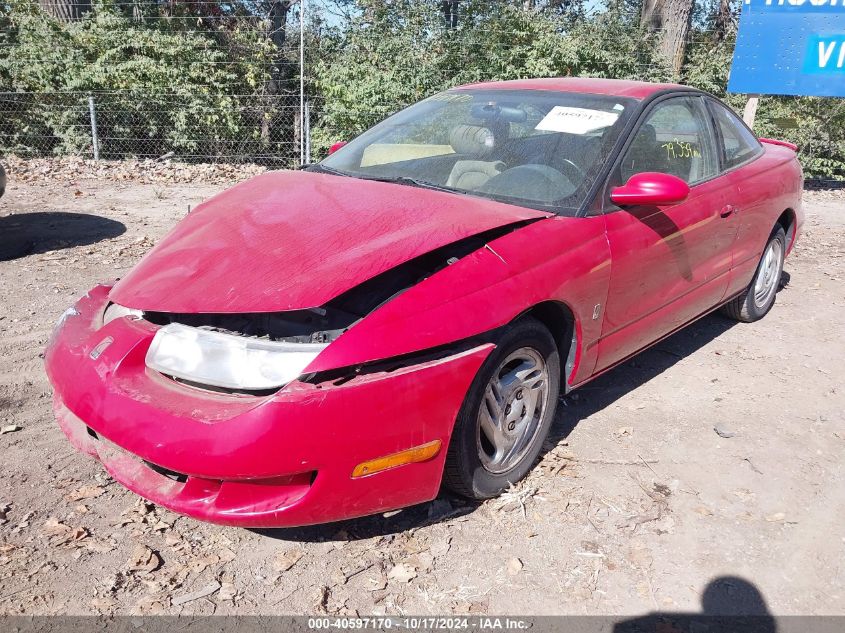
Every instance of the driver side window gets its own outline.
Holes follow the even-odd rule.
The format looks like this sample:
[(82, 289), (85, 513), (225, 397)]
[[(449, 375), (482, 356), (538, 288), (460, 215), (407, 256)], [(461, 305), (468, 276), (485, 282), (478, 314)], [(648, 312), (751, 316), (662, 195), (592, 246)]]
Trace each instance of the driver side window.
[(621, 162), (621, 178), (623, 183), (635, 174), (645, 172), (658, 172), (671, 174), (681, 178), (691, 185), (716, 175), (718, 170), (716, 158), (710, 138), (710, 131), (707, 121), (707, 115), (699, 97), (677, 97), (661, 102), (653, 108), (636, 132)]

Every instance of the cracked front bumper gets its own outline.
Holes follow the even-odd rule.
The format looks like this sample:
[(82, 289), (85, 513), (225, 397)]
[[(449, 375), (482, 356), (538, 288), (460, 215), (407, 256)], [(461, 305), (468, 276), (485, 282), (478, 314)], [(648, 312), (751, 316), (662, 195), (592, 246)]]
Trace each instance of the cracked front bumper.
[[(61, 428), (78, 449), (100, 460), (115, 480), (145, 498), (180, 513), (216, 523), (249, 527), (297, 526), (346, 519), (407, 506), (433, 499), (438, 491), (450, 434), (468, 387), (493, 345), (485, 344), (451, 356), (386, 372), (364, 374), (349, 380), (314, 384), (295, 381), (270, 397), (216, 393), (180, 384), (146, 367), (143, 358), (158, 327), (143, 320), (118, 319), (100, 328), (100, 316), (108, 300), (108, 287), (100, 286), (91, 291), (60, 321), (47, 348), (44, 361), (54, 389), (55, 412)], [(435, 458), (352, 479), (353, 468), (362, 462), (417, 446), (438, 439), (444, 448)]]

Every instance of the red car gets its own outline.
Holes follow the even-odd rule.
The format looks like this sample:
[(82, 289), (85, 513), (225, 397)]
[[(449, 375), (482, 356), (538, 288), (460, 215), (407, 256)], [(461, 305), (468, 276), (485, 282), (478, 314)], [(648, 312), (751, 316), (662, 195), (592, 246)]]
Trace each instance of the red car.
[(442, 484), (471, 499), (489, 498), (526, 475), (538, 457), (560, 397), (718, 307), (735, 319), (752, 322), (769, 312), (780, 284), (783, 261), (802, 227), (802, 174), (793, 145), (757, 138), (730, 109), (708, 94), (682, 86), (593, 79), (544, 79), (479, 84), (448, 90), (397, 113), (303, 171), (268, 172), (210, 199), (188, 216), (121, 281), (96, 287), (61, 317), (45, 354), (59, 424), (76, 447), (100, 460), (114, 479), (153, 502), (200, 519), (241, 526), (292, 526), (351, 518), (432, 500)]

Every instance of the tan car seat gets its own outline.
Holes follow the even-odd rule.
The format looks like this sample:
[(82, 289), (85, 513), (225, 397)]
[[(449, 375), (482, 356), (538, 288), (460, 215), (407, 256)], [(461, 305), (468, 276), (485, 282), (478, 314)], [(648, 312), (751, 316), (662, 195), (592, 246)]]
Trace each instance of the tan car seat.
[(457, 155), (473, 157), (469, 160), (459, 160), (455, 163), (445, 186), (465, 190), (475, 190), (482, 186), (491, 178), (499, 174), (504, 169), (504, 164), (500, 161), (489, 161), (481, 160), (492, 154), (495, 144), (494, 137), (492, 131), (485, 127), (466, 125), (459, 125), (450, 133), (450, 144)]

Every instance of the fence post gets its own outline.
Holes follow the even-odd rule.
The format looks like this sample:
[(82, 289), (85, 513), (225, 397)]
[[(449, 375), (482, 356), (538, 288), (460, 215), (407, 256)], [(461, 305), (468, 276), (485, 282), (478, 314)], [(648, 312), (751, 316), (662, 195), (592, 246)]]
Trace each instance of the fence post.
[(305, 164), (311, 164), (311, 148), (310, 125), (310, 101), (305, 100), (305, 128), (304, 132), (305, 154)]
[(94, 160), (99, 161), (99, 147), (97, 129), (95, 106), (95, 103), (93, 95), (88, 95), (88, 101), (90, 118), (92, 141)]
[(744, 109), (743, 118), (744, 121), (748, 127), (753, 129), (754, 124), (759, 101), (759, 95), (753, 94), (748, 96), (749, 97)]
[(300, 79), (300, 107), (299, 111), (300, 117), (300, 165), (305, 164), (305, 107), (304, 84), (304, 65), (305, 61), (304, 48), (304, 41), (306, 0), (301, 0), (300, 5), (300, 67), (299, 71)]

